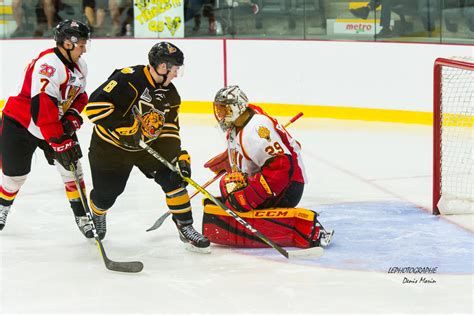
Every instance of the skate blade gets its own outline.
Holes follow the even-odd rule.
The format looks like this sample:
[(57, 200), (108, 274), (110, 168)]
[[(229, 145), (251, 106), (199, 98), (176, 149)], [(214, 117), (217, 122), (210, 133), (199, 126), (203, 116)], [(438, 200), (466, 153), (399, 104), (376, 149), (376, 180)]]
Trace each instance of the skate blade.
[(203, 254), (210, 254), (211, 252), (210, 246), (205, 248), (201, 248), (191, 245), (193, 244), (188, 243), (184, 243), (185, 249), (189, 251), (198, 253)]

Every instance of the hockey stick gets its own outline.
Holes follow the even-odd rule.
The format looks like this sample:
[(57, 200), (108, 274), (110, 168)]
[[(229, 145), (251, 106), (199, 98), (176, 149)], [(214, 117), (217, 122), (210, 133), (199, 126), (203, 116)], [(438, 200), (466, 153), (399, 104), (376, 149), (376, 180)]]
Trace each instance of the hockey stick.
[[(171, 213), (168, 211), (165, 213), (159, 218), (157, 220), (150, 228), (146, 230), (147, 232), (152, 231), (160, 227)], [(204, 184), (203, 184), (202, 188), (206, 188), (225, 173), (224, 171), (223, 171), (219, 173), (213, 178)], [(303, 116), (303, 112), (300, 112), (287, 122), (284, 126), (285, 128), (287, 127), (302, 116)], [(190, 196), (190, 200), (191, 199), (196, 195), (198, 194), (199, 190), (197, 190)]]
[[(167, 211), (159, 218), (157, 220), (150, 228), (146, 230), (147, 232), (152, 231), (160, 227), (169, 216), (172, 213), (169, 211)], [(222, 170), (222, 171), (215, 175), (212, 179), (208, 180), (205, 184), (202, 185), (203, 189), (207, 187), (224, 174), (225, 174), (225, 170)], [(188, 198), (191, 199), (199, 193), (198, 189)]]
[(287, 127), (297, 120), (302, 116), (303, 116), (303, 112), (301, 112), (299, 113), (289, 120), (284, 126), (285, 128)]
[[(181, 175), (183, 180), (187, 182), (202, 193), (221, 208), (238, 222), (253, 233), (265, 243), (276, 250), (285, 257), (289, 258), (305, 256), (321, 256), (324, 252), (323, 248), (319, 247), (315, 247), (307, 249), (288, 252), (284, 249), (269, 239), (224, 204), (219, 200), (198, 184), (195, 181), (188, 177), (182, 176), (179, 170), (173, 165), (165, 159), (157, 152), (142, 140), (140, 140), (139, 145), (149, 153), (172, 171)], [(142, 117), (137, 116), (139, 120)]]
[(74, 164), (70, 164), (70, 170), (73, 174), (75, 183), (78, 190), (80, 194), (80, 198), (87, 216), (92, 227), (92, 231), (98, 248), (107, 269), (114, 271), (132, 273), (136, 273), (142, 271), (143, 267), (143, 263), (138, 261), (124, 262), (119, 262), (110, 260), (107, 256), (103, 245), (99, 237), (94, 223), (92, 217), (92, 213), (89, 207), (87, 202), (87, 198), (84, 193), (81, 187), (79, 177), (77, 173), (77, 170)]

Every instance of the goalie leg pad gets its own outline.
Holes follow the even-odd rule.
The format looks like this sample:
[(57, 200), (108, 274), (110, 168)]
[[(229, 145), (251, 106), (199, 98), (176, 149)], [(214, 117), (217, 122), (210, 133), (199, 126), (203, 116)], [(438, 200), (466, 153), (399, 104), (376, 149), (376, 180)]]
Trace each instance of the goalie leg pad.
[[(311, 210), (299, 208), (269, 208), (238, 214), (250, 224), (271, 240), (280, 246), (285, 247), (293, 247), (308, 248), (316, 245), (313, 238), (319, 236), (319, 228), (315, 227), (315, 223), (316, 213)], [(261, 248), (269, 246), (257, 237), (219, 207), (213, 204), (205, 204), (204, 208), (203, 225), (203, 234), (213, 243), (235, 247), (248, 248)]]

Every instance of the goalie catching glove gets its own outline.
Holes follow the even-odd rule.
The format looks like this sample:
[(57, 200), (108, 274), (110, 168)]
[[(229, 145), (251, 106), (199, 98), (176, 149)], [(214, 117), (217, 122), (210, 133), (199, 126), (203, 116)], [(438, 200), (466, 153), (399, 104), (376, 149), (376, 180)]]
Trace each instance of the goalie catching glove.
[(212, 158), (204, 164), (204, 167), (209, 169), (216, 174), (220, 173), (223, 169), (224, 170), (228, 173), (232, 172), (231, 167), (230, 165), (227, 151), (222, 152), (224, 153), (219, 154)]
[(221, 193), (227, 207), (240, 212), (247, 212), (257, 208), (263, 204), (269, 198), (273, 197), (273, 193), (265, 179), (261, 173), (258, 173), (253, 176), (249, 177), (245, 174), (241, 172), (232, 172), (224, 175), (220, 182), (220, 187)]

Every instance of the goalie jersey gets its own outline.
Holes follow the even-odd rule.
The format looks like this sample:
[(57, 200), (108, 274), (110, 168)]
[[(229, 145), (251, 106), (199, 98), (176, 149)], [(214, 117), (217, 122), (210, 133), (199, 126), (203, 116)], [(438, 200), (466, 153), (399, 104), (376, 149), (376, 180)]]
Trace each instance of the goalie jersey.
[(231, 167), (235, 170), (237, 170), (252, 176), (261, 171), (272, 192), (276, 195), (280, 194), (291, 182), (306, 183), (303, 163), (300, 152), (300, 145), (286, 130), (278, 121), (269, 116), (260, 108), (254, 105), (248, 104), (255, 114), (242, 129), (232, 128), (228, 136), (229, 158)]
[(142, 140), (149, 144), (157, 139), (156, 134), (161, 139), (166, 138), (169, 145), (180, 147), (178, 112), (181, 101), (175, 86), (171, 83), (165, 88), (154, 81), (147, 66), (139, 65), (115, 70), (107, 80), (91, 94), (89, 102), (85, 110), (86, 115), (95, 124), (94, 132), (103, 140), (126, 151), (141, 151), (141, 148), (132, 149), (122, 144), (119, 139), (119, 134), (124, 134), (138, 127), (138, 123), (135, 119), (131, 107), (137, 107), (146, 127), (142, 125)]

